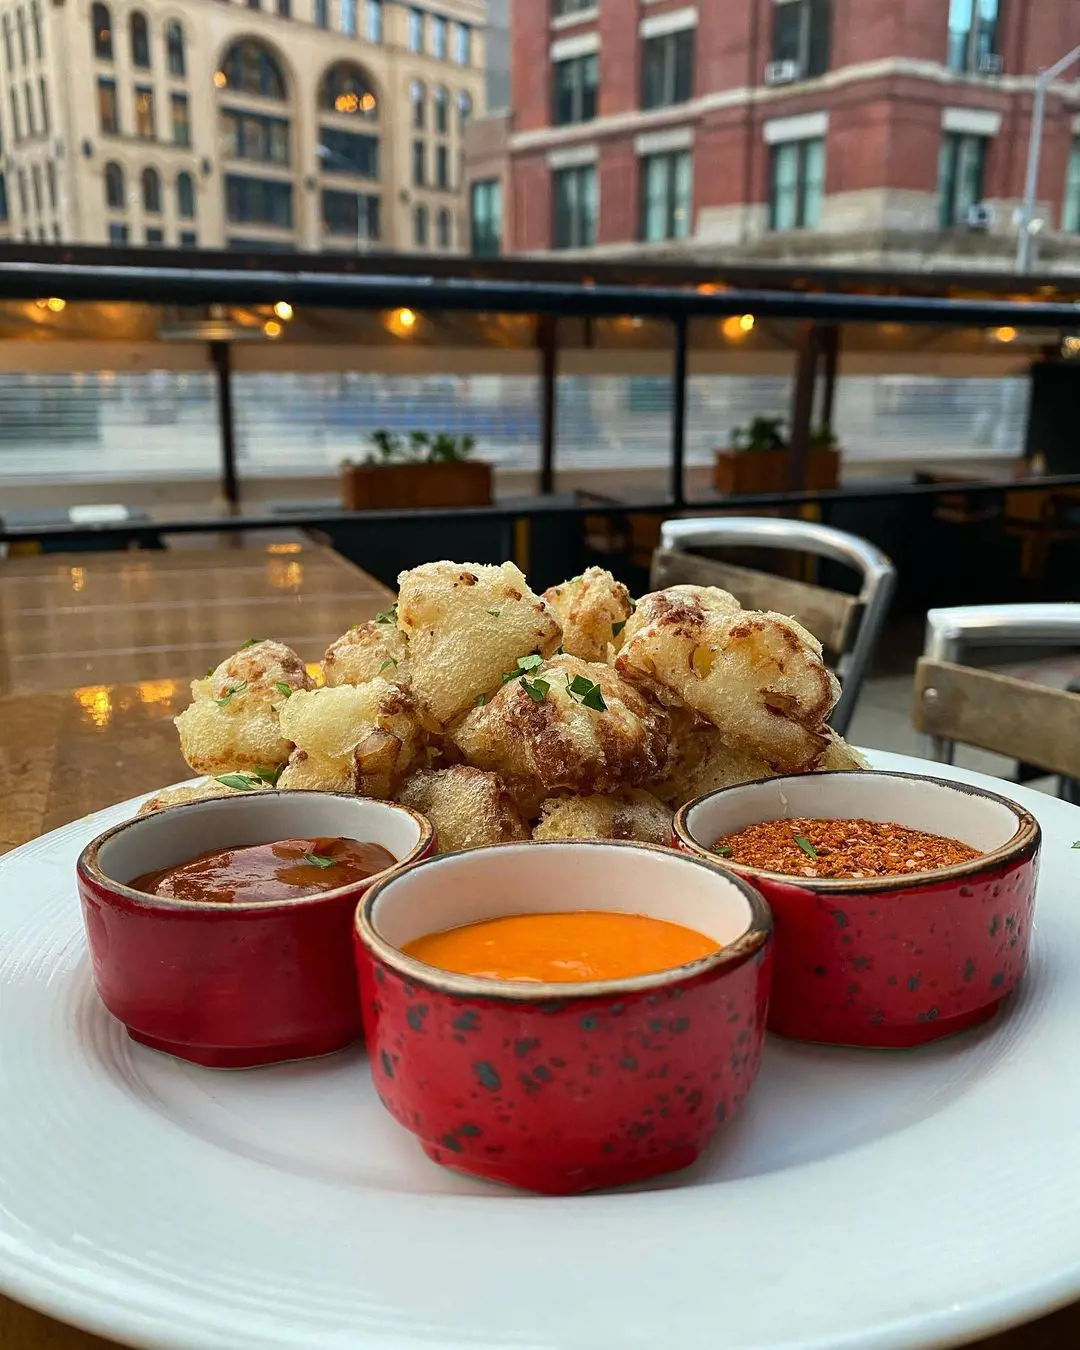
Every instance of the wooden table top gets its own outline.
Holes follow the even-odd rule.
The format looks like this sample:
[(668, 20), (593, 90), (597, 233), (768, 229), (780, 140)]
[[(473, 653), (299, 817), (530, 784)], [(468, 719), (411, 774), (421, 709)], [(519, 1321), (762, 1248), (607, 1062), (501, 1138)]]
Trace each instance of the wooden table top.
[[(332, 638), (386, 607), (389, 591), (326, 548), (290, 545), (288, 553), (251, 549), (48, 556), (0, 561), (0, 852), (94, 811), (188, 776), (171, 720), (189, 701), (187, 681), (224, 657), (249, 636), (272, 636), (295, 646), (308, 661), (317, 661)], [(64, 1325), (0, 1296), (0, 1347), (4, 1350), (116, 1350), (114, 1343)], [(978, 1342), (978, 1350), (1075, 1350), (1080, 1344), (1079, 1305), (1027, 1326)], [(1003, 1260), (1007, 1260), (1008, 1237), (1003, 1235)]]

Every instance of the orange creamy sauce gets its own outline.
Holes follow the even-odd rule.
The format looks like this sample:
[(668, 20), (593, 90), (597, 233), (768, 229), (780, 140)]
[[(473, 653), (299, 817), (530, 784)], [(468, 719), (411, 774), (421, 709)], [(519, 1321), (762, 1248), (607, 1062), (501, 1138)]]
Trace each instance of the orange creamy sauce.
[(651, 917), (606, 911), (580, 911), (563, 913), (522, 914), (477, 922), (431, 934), (404, 944), (403, 951), (421, 961), (449, 971), (477, 977), (528, 982), (573, 982), (622, 979), (670, 969), (718, 952), (720, 944), (693, 929)]

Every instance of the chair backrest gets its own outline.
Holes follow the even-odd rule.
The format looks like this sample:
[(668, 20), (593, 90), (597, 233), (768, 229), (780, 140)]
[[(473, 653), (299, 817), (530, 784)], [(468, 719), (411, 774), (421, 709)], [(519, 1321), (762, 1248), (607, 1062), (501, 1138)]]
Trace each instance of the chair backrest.
[[(715, 585), (731, 592), (746, 608), (763, 609), (790, 615), (810, 630), (834, 656), (843, 691), (830, 723), (841, 735), (846, 732), (878, 641), (895, 584), (895, 567), (878, 548), (857, 536), (810, 522), (773, 518), (725, 517), (668, 521), (662, 526), (660, 545), (653, 558), (651, 584), (656, 589), (679, 584)], [(695, 555), (694, 549), (734, 548), (771, 548), (828, 558), (854, 569), (862, 579), (857, 596)]]
[(1035, 604), (955, 608), (931, 611), (928, 615), (924, 655), (917, 666), (914, 716), (916, 729), (931, 737), (932, 753), (939, 762), (951, 762), (955, 745), (960, 743), (995, 752), (1064, 777), (1080, 779), (1080, 695), (995, 672), (965, 666), (959, 662), (965, 648), (992, 645), (1012, 646), (1027, 644), (1080, 647), (1080, 604)]

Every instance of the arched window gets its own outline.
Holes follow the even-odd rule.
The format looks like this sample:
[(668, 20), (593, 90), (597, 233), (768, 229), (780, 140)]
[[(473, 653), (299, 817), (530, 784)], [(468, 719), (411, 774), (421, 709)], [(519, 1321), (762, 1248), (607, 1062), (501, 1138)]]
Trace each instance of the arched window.
[(151, 63), (148, 25), (145, 15), (140, 11), (134, 11), (131, 15), (129, 21), (132, 63), (136, 68), (149, 68)]
[(166, 27), (166, 42), (167, 64), (169, 74), (175, 77), (183, 78), (186, 74), (186, 59), (184, 34), (181, 24), (177, 21), (171, 21)]
[(372, 79), (362, 67), (350, 62), (338, 62), (326, 72), (320, 88), (319, 103), (322, 110), (342, 114), (359, 115), (374, 119), (378, 114), (378, 103)]
[(414, 244), (418, 247), (427, 247), (428, 241), (428, 211), (425, 205), (417, 205), (414, 209), (413, 217), (414, 233)]
[(459, 119), (459, 129), (463, 133), (471, 117), (473, 106), (471, 97), (467, 92), (463, 91), (458, 94), (457, 102)]
[(426, 118), (426, 90), (424, 84), (419, 81), (413, 81), (410, 87), (410, 99), (412, 111), (412, 124), (414, 128), (421, 129), (425, 126)]
[(105, 194), (107, 208), (113, 210), (123, 210), (126, 206), (126, 194), (123, 168), (117, 162), (110, 162), (105, 165)]
[(436, 224), (436, 243), (441, 248), (449, 248), (451, 244), (451, 234), (452, 228), (450, 211), (443, 209), (438, 212)]
[(182, 219), (194, 219), (196, 213), (194, 183), (191, 174), (185, 171), (178, 174), (176, 182), (177, 216)]
[(111, 14), (107, 5), (99, 2), (94, 4), (92, 8), (92, 33), (95, 58), (102, 60), (113, 61), (113, 40)]
[(144, 211), (149, 214), (158, 214), (162, 211), (161, 182), (158, 171), (150, 166), (143, 170), (141, 178), (143, 205)]
[(267, 45), (254, 38), (247, 38), (234, 43), (226, 52), (222, 65), (225, 82), (224, 87), (237, 92), (282, 102), (288, 97), (285, 77), (278, 59)]
[(34, 35), (35, 53), (38, 60), (42, 59), (44, 55), (44, 48), (42, 22), (40, 6), (37, 0), (33, 0), (31, 7), (31, 21)]
[(435, 117), (435, 128), (437, 132), (445, 134), (449, 129), (449, 96), (447, 91), (444, 87), (440, 86), (435, 89), (433, 97)]

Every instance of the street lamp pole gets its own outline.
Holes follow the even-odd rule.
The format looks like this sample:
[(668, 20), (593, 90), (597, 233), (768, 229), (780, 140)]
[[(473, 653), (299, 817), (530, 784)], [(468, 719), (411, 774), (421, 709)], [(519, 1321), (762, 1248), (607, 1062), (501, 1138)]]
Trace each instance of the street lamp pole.
[(1080, 59), (1080, 46), (1077, 46), (1053, 65), (1039, 72), (1036, 78), (1023, 200), (1019, 215), (1019, 234), (1016, 259), (1017, 273), (1031, 272), (1034, 252), (1034, 238), (1038, 228), (1035, 213), (1047, 91), (1051, 83), (1068, 68)]

